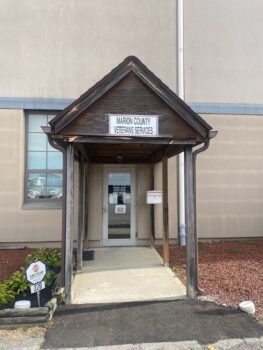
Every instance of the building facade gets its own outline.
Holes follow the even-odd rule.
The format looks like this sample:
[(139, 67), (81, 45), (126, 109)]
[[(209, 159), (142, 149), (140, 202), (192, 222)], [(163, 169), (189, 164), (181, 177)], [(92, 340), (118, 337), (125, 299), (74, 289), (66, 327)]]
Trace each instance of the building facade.
[[(61, 238), (62, 154), (50, 146), (41, 128), (49, 123), (55, 115), (103, 77), (129, 55), (135, 55), (168, 86), (174, 91), (178, 91), (177, 8), (177, 0), (77, 0), (66, 2), (61, 0), (31, 1), (0, 0), (1, 8), (0, 19), (0, 77), (0, 142), (1, 146), (0, 169), (0, 211), (1, 245), (59, 245)], [(263, 105), (261, 84), (263, 76), (263, 63), (260, 59), (263, 49), (261, 42), (262, 31), (260, 15), (263, 9), (263, 2), (242, 0), (222, 1), (189, 0), (184, 2), (184, 93), (186, 103), (219, 133), (207, 151), (199, 156), (197, 166), (197, 210), (198, 236), (202, 239), (232, 239), (262, 237), (263, 217), (263, 188), (262, 184), (263, 160)], [(105, 235), (105, 188), (116, 185), (126, 185), (125, 198), (129, 202), (129, 186), (133, 183), (135, 201), (134, 216), (129, 218), (134, 238), (132, 244), (141, 245), (149, 244), (151, 235), (150, 207), (146, 202), (146, 191), (151, 189), (150, 178), (150, 166), (146, 164), (135, 164), (131, 166), (131, 178), (123, 178), (119, 184), (105, 182), (110, 171), (120, 173), (124, 165), (90, 164), (87, 182), (88, 196), (87, 214), (88, 218), (84, 244), (88, 246), (107, 246)], [(168, 161), (169, 181), (168, 185), (169, 201), (169, 230), (171, 239), (178, 240), (178, 159), (175, 155)], [(156, 240), (162, 239), (162, 208), (156, 204), (154, 229)], [(154, 166), (154, 190), (162, 190), (162, 177), (161, 162)], [(76, 236), (78, 212), (76, 195), (74, 222)], [(75, 163), (76, 180), (79, 168)], [(116, 201), (113, 190), (111, 201)]]

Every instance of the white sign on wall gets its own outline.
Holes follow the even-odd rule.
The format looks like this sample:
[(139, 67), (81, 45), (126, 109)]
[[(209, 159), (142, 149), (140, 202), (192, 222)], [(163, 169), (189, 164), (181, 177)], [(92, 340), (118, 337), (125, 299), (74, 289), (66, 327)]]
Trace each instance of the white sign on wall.
[(158, 136), (158, 116), (154, 115), (109, 115), (109, 134), (116, 136), (144, 136), (149, 137), (154, 136)]

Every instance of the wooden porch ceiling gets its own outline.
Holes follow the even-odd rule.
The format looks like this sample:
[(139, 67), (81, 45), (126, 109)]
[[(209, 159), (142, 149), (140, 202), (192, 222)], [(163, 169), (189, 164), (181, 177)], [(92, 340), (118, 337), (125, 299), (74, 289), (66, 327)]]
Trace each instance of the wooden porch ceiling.
[(154, 163), (162, 160), (163, 156), (171, 157), (183, 151), (185, 146), (182, 144), (154, 144), (136, 143), (128, 144), (122, 143), (118, 144), (110, 143), (104, 144), (106, 143), (74, 143), (76, 150), (80, 152), (86, 158), (88, 158), (90, 162), (97, 163), (139, 163)]

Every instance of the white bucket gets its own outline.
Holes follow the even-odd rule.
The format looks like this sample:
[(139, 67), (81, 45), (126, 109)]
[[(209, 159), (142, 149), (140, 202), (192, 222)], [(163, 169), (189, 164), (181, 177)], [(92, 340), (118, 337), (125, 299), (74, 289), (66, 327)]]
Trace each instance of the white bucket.
[(14, 308), (17, 309), (25, 309), (30, 308), (31, 304), (32, 303), (28, 300), (21, 300), (16, 302), (15, 301)]
[(255, 306), (253, 302), (251, 301), (244, 301), (239, 304), (240, 311), (241, 310), (249, 314), (254, 314), (255, 312)]

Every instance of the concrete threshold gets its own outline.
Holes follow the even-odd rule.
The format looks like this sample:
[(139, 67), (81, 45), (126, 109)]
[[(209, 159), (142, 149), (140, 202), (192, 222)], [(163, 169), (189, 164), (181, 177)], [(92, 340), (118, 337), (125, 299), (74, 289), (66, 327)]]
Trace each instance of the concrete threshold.
[(184, 286), (169, 267), (164, 267), (162, 260), (154, 248), (147, 247), (113, 247), (109, 248), (100, 248), (94, 249), (94, 260), (84, 262), (82, 272), (78, 273), (75, 277), (73, 285), (73, 304), (95, 304), (162, 300), (171, 300), (184, 298), (186, 295), (186, 290)]

